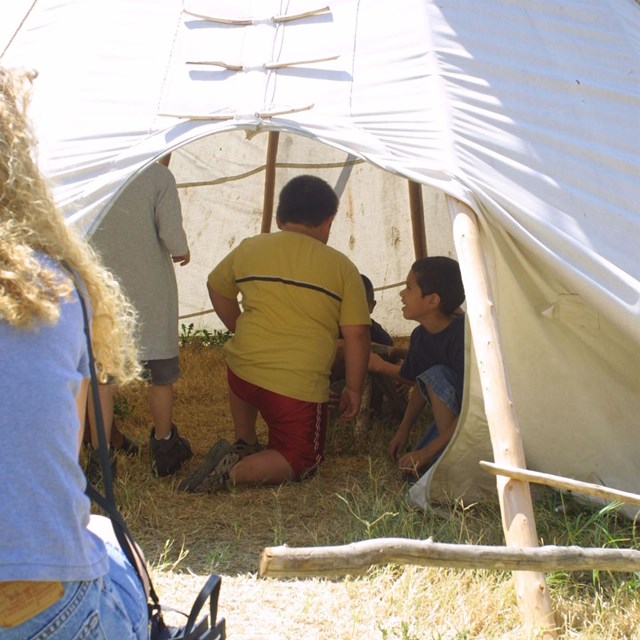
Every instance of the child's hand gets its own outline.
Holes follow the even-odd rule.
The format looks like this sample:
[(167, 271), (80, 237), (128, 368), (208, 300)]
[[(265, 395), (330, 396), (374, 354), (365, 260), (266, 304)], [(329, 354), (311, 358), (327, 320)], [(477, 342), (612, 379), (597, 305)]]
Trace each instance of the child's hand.
[(353, 419), (358, 415), (360, 408), (362, 394), (345, 387), (342, 392), (339, 405), (340, 417), (339, 415), (341, 421), (347, 421)]
[(396, 462), (400, 457), (407, 443), (408, 435), (403, 432), (399, 430), (394, 436), (390, 442), (388, 448), (388, 454), (389, 458), (392, 462)]
[(398, 380), (394, 381), (396, 392), (403, 398), (407, 400), (409, 392), (413, 385), (412, 385), (407, 382), (402, 382)]
[(410, 474), (418, 478), (422, 475), (421, 470), (426, 467), (430, 460), (428, 456), (425, 456), (425, 452), (424, 448), (419, 450), (410, 452), (401, 457), (398, 462), (399, 469), (403, 472)]
[(172, 261), (175, 263), (179, 263), (181, 267), (187, 265), (190, 261), (190, 254), (189, 250), (186, 254), (179, 256), (172, 256)]
[(386, 351), (384, 355), (387, 360), (388, 361), (392, 362), (398, 359), (397, 350), (395, 346), (388, 346)]

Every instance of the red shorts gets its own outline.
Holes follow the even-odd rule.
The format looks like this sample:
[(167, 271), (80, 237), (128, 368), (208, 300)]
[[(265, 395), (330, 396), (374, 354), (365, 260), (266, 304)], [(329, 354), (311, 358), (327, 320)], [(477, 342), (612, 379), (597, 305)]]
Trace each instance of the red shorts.
[(270, 391), (241, 379), (227, 367), (228, 385), (235, 395), (257, 409), (268, 426), (269, 436), (267, 448), (279, 452), (293, 468), (297, 481), (313, 476), (323, 459), (327, 425), (327, 403), (317, 403), (298, 400)]

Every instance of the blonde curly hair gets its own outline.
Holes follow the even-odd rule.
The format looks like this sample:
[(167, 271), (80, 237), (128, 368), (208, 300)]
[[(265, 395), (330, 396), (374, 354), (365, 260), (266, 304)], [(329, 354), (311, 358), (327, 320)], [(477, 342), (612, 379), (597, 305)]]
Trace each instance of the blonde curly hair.
[(57, 209), (32, 155), (36, 147), (34, 135), (27, 117), (30, 86), (36, 74), (0, 68), (0, 319), (20, 329), (29, 330), (41, 323), (54, 323), (59, 319), (61, 302), (69, 297), (74, 288), (73, 280), (61, 276), (58, 270), (42, 262), (37, 253), (46, 254), (57, 263), (65, 263), (80, 277), (88, 294), (92, 315), (92, 341), (97, 367), (101, 377), (112, 376), (121, 384), (138, 378), (140, 370), (134, 338), (135, 312), (124, 296), (117, 282), (102, 266), (88, 243), (67, 226), (62, 215)]

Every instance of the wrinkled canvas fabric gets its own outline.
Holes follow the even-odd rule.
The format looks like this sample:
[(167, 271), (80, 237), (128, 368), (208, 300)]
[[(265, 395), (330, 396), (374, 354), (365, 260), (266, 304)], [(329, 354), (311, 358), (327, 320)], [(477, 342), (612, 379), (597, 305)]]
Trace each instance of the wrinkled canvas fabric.
[[(104, 1), (96, 23), (94, 5), (58, 0), (17, 3), (0, 34), (1, 63), (39, 69), (32, 111), (41, 144), (39, 160), (70, 223), (87, 232), (95, 228), (118, 189), (157, 156), (206, 135), (236, 129), (297, 133), (462, 200), (479, 215), (509, 376), (529, 466), (640, 493), (640, 482), (629, 458), (630, 444), (639, 427), (638, 372), (640, 333), (640, 219), (638, 215), (640, 136), (637, 120), (640, 104), (640, 7), (631, 0), (610, 3), (591, 0), (525, 2), (409, 1), (401, 6), (381, 0), (361, 4), (351, 0), (337, 0), (326, 15), (278, 23), (270, 19), (281, 11), (281, 2), (260, 2), (260, 15), (253, 15), (251, 2)], [(435, 468), (429, 494), (450, 494), (485, 482), (474, 465), (482, 433), (477, 384), (471, 371), (468, 407), (461, 417), (461, 429)], [(371, 263), (410, 266), (413, 248), (406, 235), (392, 233), (393, 224), (381, 224), (380, 243), (369, 254)], [(373, 227), (366, 220), (385, 220), (386, 210), (368, 206), (367, 216), (345, 216), (344, 242), (355, 248)], [(216, 17), (249, 19), (247, 26), (228, 29), (194, 16), (209, 11)], [(221, 163), (211, 154), (217, 177), (238, 176), (232, 162)], [(246, 220), (241, 218), (225, 241), (233, 246), (245, 235)], [(307, 1), (289, 5), (292, 14), (313, 8)], [(341, 198), (346, 210), (358, 211), (358, 201)], [(215, 200), (205, 206), (216, 228)], [(286, 164), (288, 148), (283, 147), (277, 161)], [(220, 60), (227, 66), (200, 64)], [(260, 217), (261, 191), (255, 207)]]

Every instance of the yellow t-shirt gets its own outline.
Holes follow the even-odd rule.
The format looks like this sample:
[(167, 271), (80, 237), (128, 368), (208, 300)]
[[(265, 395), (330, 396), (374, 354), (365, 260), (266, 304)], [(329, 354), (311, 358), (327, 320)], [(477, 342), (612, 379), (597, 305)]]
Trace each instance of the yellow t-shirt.
[(245, 239), (215, 267), (208, 277), (209, 286), (223, 296), (233, 299), (241, 293), (242, 312), (237, 322), (235, 335), (225, 345), (227, 365), (240, 378), (271, 391), (304, 401), (323, 402), (328, 399), (328, 378), (335, 355), (339, 325), (370, 325), (370, 317), (361, 276), (353, 263), (342, 253), (305, 234), (286, 231), (264, 234)]

